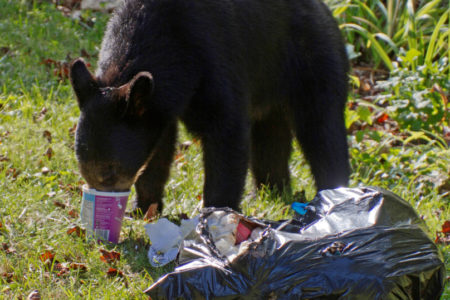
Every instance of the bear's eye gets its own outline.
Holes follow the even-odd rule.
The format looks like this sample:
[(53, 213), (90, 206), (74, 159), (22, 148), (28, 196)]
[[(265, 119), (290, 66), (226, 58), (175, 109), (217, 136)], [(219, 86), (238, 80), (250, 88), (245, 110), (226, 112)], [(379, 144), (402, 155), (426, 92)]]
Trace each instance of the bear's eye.
[(100, 89), (102, 96), (109, 96), (111, 93), (113, 89), (114, 88), (108, 87), (104, 87), (106, 88), (102, 88)]

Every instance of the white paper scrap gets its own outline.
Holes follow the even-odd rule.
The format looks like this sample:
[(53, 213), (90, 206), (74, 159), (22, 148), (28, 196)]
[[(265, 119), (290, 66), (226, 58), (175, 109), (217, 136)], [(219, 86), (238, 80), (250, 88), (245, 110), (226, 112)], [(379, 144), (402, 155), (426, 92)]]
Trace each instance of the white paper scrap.
[(195, 218), (181, 221), (181, 226), (178, 226), (165, 218), (161, 218), (155, 223), (145, 225), (146, 232), (150, 239), (152, 244), (148, 252), (148, 257), (151, 265), (155, 267), (163, 266), (176, 259), (182, 241), (196, 228), (198, 221), (198, 217)]

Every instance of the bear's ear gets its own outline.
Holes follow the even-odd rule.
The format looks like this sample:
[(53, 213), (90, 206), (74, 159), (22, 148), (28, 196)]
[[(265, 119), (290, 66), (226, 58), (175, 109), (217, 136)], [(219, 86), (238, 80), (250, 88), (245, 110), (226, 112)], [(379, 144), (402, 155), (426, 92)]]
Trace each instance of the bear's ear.
[(127, 112), (126, 112), (128, 116), (134, 116), (141, 117), (145, 113), (149, 106), (149, 102), (152, 95), (154, 85), (153, 82), (153, 78), (151, 74), (147, 72), (140, 72), (131, 80), (129, 84), (128, 91), (126, 99), (127, 103)]
[(98, 86), (96, 81), (88, 69), (83, 59), (79, 58), (73, 62), (70, 68), (70, 79), (78, 101), (80, 108), (84, 105), (84, 103), (98, 91)]

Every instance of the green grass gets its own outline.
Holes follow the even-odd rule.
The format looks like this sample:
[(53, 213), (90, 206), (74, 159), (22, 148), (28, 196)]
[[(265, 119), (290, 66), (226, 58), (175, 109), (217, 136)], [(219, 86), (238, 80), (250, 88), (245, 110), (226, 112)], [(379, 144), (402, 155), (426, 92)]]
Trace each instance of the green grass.
[[(68, 80), (54, 74), (55, 64), (44, 63), (49, 58), (63, 66), (72, 58), (78, 57), (83, 49), (92, 56), (85, 59), (95, 66), (96, 56), (108, 15), (86, 11), (76, 18), (66, 16), (53, 5), (45, 1), (16, 1), (0, 0), (0, 231), (0, 243), (5, 243), (12, 253), (0, 249), (0, 298), (11, 299), (25, 298), (34, 289), (39, 290), (43, 299), (111, 299), (125, 299), (146, 298), (142, 291), (162, 275), (174, 268), (173, 264), (163, 268), (152, 268), (147, 260), (146, 254), (149, 241), (144, 232), (144, 221), (125, 219), (120, 244), (113, 246), (96, 244), (66, 233), (67, 229), (79, 224), (79, 220), (68, 215), (71, 208), (79, 212), (81, 198), (79, 192), (81, 184), (73, 149), (74, 140), (69, 131), (77, 121), (78, 109)], [(409, 123), (408, 114), (422, 113), (425, 105), (400, 106), (396, 101), (405, 97), (417, 97), (414, 93), (430, 89), (433, 83), (439, 82), (448, 95), (448, 88), (443, 78), (405, 87), (400, 78), (393, 88), (398, 93), (384, 93), (384, 106), (369, 103), (370, 109), (348, 110), (353, 119), (348, 125), (359, 127), (348, 137), (351, 148), (353, 174), (351, 186), (371, 185), (384, 187), (393, 191), (413, 205), (429, 227), (431, 239), (445, 221), (450, 219), (449, 192), (450, 153), (448, 147), (442, 144), (442, 126), (448, 126), (448, 120), (437, 126), (417, 128)], [(203, 178), (200, 147), (195, 143), (185, 151), (179, 150), (166, 190), (164, 214), (174, 216), (180, 213), (195, 215), (202, 192)], [(244, 213), (262, 218), (281, 219), (293, 215), (288, 208), (293, 198), (281, 199), (264, 190), (255, 192), (249, 175), (242, 205)], [(291, 164), (294, 192), (305, 192), (307, 200), (314, 198), (313, 178), (296, 144)], [(88, 267), (86, 271), (70, 270), (68, 274), (58, 276), (55, 263), (47, 267), (40, 259), (40, 254), (49, 249), (54, 253), (56, 261), (81, 263)], [(123, 271), (125, 278), (107, 276), (109, 266), (100, 260), (100, 248), (114, 249), (122, 254), (121, 260), (111, 266)], [(375, 114), (387, 106), (392, 107), (392, 116), (400, 126), (399, 133), (374, 126)], [(444, 254), (448, 271), (450, 264), (449, 247), (439, 246)], [(431, 101), (436, 111), (436, 92), (423, 96)], [(359, 94), (352, 94), (350, 101), (364, 106)], [(182, 129), (180, 142), (193, 139)], [(56, 206), (55, 201), (66, 204), (66, 209)], [(45, 130), (51, 133), (51, 142), (44, 135)], [(443, 299), (450, 298), (448, 286)], [(44, 155), (50, 147), (52, 156)]]

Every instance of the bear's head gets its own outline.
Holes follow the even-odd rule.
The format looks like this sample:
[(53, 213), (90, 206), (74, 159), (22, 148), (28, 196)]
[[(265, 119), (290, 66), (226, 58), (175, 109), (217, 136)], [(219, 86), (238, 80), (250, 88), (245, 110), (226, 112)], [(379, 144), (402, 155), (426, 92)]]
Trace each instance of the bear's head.
[(136, 75), (127, 83), (118, 87), (105, 87), (100, 85), (98, 80), (91, 74), (82, 59), (78, 59), (71, 65), (70, 78), (80, 109), (80, 116), (77, 126), (75, 141), (75, 150), (81, 174), (91, 188), (106, 191), (119, 191), (128, 190), (145, 167), (160, 136), (163, 129), (157, 115), (150, 113), (153, 88), (153, 80), (151, 74), (147, 72), (141, 72)]

